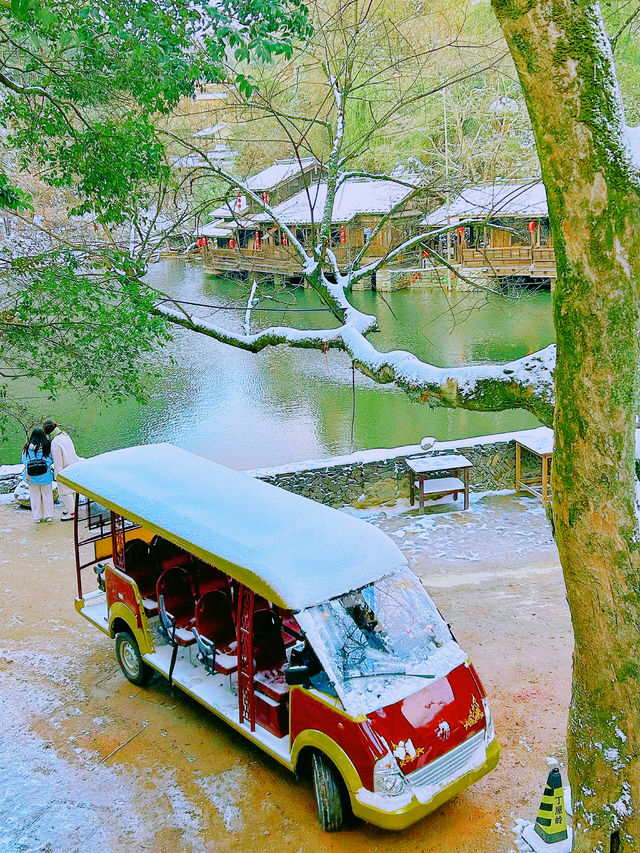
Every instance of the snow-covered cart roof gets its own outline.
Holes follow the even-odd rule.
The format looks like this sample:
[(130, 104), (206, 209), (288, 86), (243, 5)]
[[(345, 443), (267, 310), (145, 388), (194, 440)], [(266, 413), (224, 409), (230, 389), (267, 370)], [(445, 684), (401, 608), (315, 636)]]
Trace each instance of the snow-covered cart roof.
[(121, 449), (83, 460), (64, 469), (59, 481), (166, 538), (226, 572), (280, 606), (300, 610), (362, 586), (407, 565), (406, 560), (396, 545), (381, 531), (366, 522), (228, 468), (167, 443)]

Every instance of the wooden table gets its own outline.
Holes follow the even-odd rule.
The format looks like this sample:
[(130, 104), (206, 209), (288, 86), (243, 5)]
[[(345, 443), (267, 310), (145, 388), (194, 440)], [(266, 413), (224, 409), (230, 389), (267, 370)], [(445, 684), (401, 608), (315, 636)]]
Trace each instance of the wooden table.
[[(437, 456), (431, 455), (415, 457), (410, 457), (405, 460), (410, 472), (410, 502), (413, 507), (415, 500), (416, 477), (419, 491), (419, 504), (421, 511), (424, 507), (424, 498), (426, 494), (432, 495), (441, 494), (453, 494), (456, 500), (459, 492), (464, 492), (464, 510), (469, 508), (469, 471), (473, 467), (473, 463), (461, 454), (450, 454)], [(450, 472), (455, 476), (426, 479), (428, 474)], [(459, 479), (462, 470), (464, 479)]]
[[(516, 491), (524, 490), (537, 497), (541, 498), (544, 507), (551, 499), (551, 472), (549, 461), (553, 455), (554, 439), (554, 431), (547, 427), (540, 427), (521, 437), (516, 440), (516, 460), (515, 485)], [(522, 478), (521, 473), (521, 451), (523, 447), (541, 458), (541, 476)]]

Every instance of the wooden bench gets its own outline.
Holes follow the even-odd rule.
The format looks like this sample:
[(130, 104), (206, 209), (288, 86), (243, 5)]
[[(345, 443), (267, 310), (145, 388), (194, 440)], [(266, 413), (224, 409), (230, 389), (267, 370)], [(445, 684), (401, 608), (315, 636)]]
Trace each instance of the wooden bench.
[[(410, 457), (405, 460), (410, 473), (410, 504), (414, 506), (416, 485), (418, 489), (420, 510), (424, 509), (424, 501), (425, 495), (440, 495), (453, 494), (455, 500), (461, 491), (464, 495), (464, 510), (469, 508), (469, 471), (473, 467), (473, 463), (461, 454), (451, 454), (438, 456), (430, 455), (415, 457)], [(431, 477), (436, 473), (447, 473), (451, 472), (454, 476)]]

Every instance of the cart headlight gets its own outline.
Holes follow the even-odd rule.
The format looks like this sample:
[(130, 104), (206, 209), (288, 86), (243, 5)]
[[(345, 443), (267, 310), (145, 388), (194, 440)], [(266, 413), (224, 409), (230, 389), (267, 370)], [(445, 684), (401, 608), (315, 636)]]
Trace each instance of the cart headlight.
[(391, 755), (387, 755), (375, 762), (373, 772), (373, 788), (374, 792), (392, 796), (400, 795), (403, 791), (405, 786), (405, 779), (398, 767), (397, 763)]
[(489, 743), (495, 738), (495, 733), (494, 724), (490, 707), (487, 699), (483, 697), (482, 702), (486, 721), (485, 736), (485, 743)]

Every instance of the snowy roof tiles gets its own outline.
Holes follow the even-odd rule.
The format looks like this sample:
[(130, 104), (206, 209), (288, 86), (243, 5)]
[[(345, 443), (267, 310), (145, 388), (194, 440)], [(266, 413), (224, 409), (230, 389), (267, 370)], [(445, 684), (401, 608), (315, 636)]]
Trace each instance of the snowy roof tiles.
[(546, 217), (548, 213), (546, 193), (544, 186), (541, 182), (523, 184), (494, 184), (486, 186), (472, 187), (466, 189), (451, 201), (449, 206), (443, 205), (431, 213), (421, 222), (426, 226), (446, 225), (448, 217), (452, 224), (465, 219), (489, 219), (499, 217)]
[(278, 605), (298, 610), (327, 600), (406, 566), (406, 560), (398, 548), (381, 530), (361, 520), (165, 443), (123, 449), (99, 455), (68, 466), (59, 479), (79, 492), (99, 500), (101, 504), (148, 528), (222, 569)]
[(204, 138), (208, 137), (219, 136), (227, 130), (229, 126), (226, 122), (222, 122), (215, 125), (203, 128), (192, 135), (196, 138)]
[[(240, 227), (251, 227), (276, 220), (289, 225), (303, 225), (318, 221), (322, 215), (327, 193), (327, 185), (325, 181), (311, 184), (307, 190), (302, 190), (274, 207), (274, 218), (267, 212), (250, 213), (247, 219), (240, 219), (240, 215), (246, 215), (248, 205), (246, 197), (241, 194), (239, 205), (237, 196), (211, 212), (212, 224), (216, 219), (235, 220)], [(337, 190), (334, 207), (332, 221), (336, 223), (350, 222), (358, 214), (387, 214), (403, 201), (413, 191), (413, 187), (390, 180), (378, 179), (348, 179)]]
[(285, 181), (299, 174), (306, 172), (310, 168), (317, 164), (315, 157), (307, 157), (307, 158), (284, 160), (279, 160), (257, 173), (249, 177), (243, 182), (243, 186), (255, 192), (270, 191)]
[[(389, 212), (406, 198), (413, 191), (412, 187), (389, 180), (361, 179), (348, 179), (337, 190), (333, 211), (332, 222), (348, 222), (360, 214), (383, 214)], [(310, 185), (307, 191), (303, 190), (273, 208), (276, 219), (291, 225), (304, 225), (320, 219), (326, 202), (327, 190), (326, 181)], [(257, 221), (267, 221), (272, 218), (266, 213), (255, 217)]]

